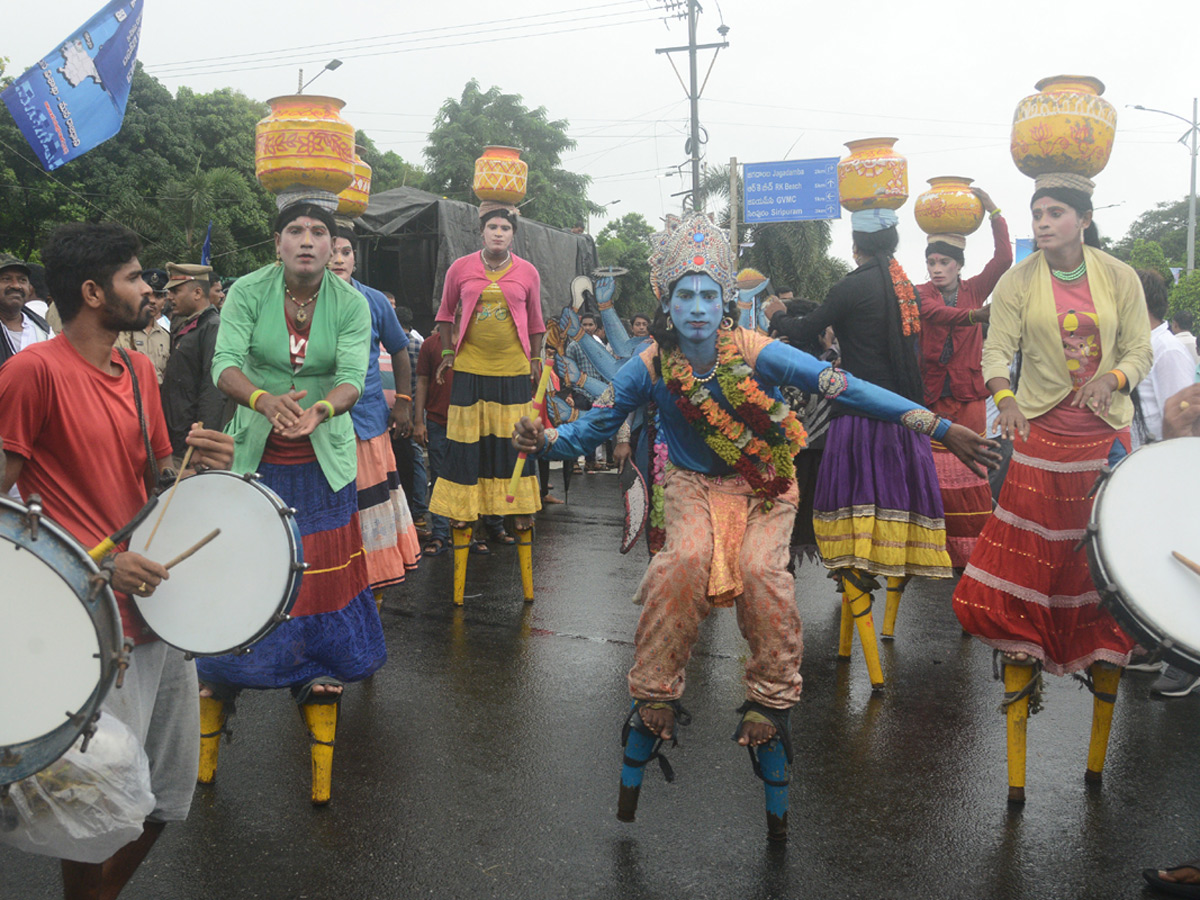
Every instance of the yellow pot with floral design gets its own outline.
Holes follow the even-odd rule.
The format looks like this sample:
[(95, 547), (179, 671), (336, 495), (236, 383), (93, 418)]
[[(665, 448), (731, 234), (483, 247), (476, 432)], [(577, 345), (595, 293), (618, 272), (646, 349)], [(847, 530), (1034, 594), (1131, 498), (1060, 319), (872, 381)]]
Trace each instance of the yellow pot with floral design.
[(931, 188), (916, 199), (914, 211), (917, 223), (926, 234), (970, 234), (977, 230), (983, 221), (984, 213), (982, 202), (971, 189), (972, 179), (958, 176), (942, 176), (928, 179)]
[(290, 95), (270, 99), (271, 113), (256, 125), (255, 164), (257, 177), (266, 190), (277, 193), (296, 185), (337, 194), (349, 187), (354, 179), (354, 127), (339, 115), (345, 103), (335, 98), (316, 95)]
[(475, 161), (473, 189), (478, 199), (510, 204), (519, 204), (525, 197), (527, 188), (528, 166), (520, 157), (521, 150), (515, 148), (495, 145), (485, 147), (482, 156)]
[(849, 155), (840, 161), (837, 166), (840, 203), (846, 209), (853, 212), (874, 208), (899, 209), (908, 198), (907, 160), (893, 149), (898, 138), (878, 137), (848, 142)]
[(1102, 82), (1091, 76), (1061, 75), (1042, 79), (1035, 85), (1039, 93), (1024, 97), (1014, 113), (1011, 141), (1011, 153), (1018, 170), (1030, 177), (1055, 172), (1068, 172), (1091, 178), (1104, 169), (1112, 151), (1117, 119), (1115, 108), (1101, 97), (1105, 89)]
[(359, 218), (365, 211), (369, 202), (372, 168), (355, 152), (353, 168), (353, 180), (350, 186), (338, 194), (337, 215), (349, 218)]

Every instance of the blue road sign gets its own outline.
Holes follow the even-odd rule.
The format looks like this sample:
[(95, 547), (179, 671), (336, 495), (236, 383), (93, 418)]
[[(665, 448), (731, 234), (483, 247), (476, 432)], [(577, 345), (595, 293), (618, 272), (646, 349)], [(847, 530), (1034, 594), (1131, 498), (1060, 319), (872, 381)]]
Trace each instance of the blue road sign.
[(748, 224), (841, 218), (837, 180), (837, 157), (815, 159), (743, 164), (745, 202), (744, 221)]

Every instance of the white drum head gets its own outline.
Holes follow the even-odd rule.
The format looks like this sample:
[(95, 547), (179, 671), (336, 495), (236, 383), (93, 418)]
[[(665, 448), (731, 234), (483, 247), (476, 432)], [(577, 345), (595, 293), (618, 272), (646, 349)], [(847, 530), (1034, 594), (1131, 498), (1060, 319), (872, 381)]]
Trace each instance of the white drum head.
[(291, 583), (294, 559), (289, 524), (280, 516), (280, 509), (263, 489), (239, 476), (223, 473), (206, 473), (181, 480), (148, 550), (145, 545), (160, 512), (153, 511), (130, 537), (129, 549), (164, 564), (194, 545), (217, 527), (221, 535), (172, 569), (169, 576), (149, 598), (135, 597), (139, 610), (155, 634), (174, 646), (198, 654), (219, 654), (237, 649), (257, 638), (285, 604)]
[(1200, 438), (1178, 438), (1141, 447), (1118, 465), (1098, 497), (1093, 519), (1098, 528), (1099, 555), (1109, 581), (1118, 588), (1124, 605), (1153, 632), (1200, 656), (1200, 576), (1171, 556), (1173, 550), (1200, 564)]
[(87, 608), (65, 580), (43, 560), (5, 539), (0, 539), (0, 552), (4, 552), (4, 588), (0, 595), (0, 621), (5, 624), (5, 653), (6, 689), (0, 692), (0, 747), (38, 739), (64, 724), (69, 716), (83, 709), (101, 681), (100, 640)]

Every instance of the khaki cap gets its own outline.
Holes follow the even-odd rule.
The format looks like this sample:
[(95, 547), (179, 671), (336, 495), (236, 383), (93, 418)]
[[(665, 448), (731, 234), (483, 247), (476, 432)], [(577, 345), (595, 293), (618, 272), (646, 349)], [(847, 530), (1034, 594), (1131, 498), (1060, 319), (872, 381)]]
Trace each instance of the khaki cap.
[(213, 270), (211, 266), (194, 264), (185, 264), (167, 263), (168, 277), (166, 286), (168, 290), (190, 281), (197, 281), (210, 282)]

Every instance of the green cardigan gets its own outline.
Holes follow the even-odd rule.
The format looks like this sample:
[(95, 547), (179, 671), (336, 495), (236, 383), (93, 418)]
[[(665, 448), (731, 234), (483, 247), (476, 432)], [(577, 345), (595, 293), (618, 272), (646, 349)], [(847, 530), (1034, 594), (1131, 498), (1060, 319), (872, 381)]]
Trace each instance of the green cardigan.
[[(282, 266), (270, 265), (238, 279), (224, 302), (211, 371), (215, 382), (226, 368), (236, 367), (257, 387), (279, 396), (293, 389), (309, 392), (299, 402), (304, 409), (312, 406), (338, 385), (351, 384), (362, 394), (372, 325), (366, 297), (332, 273), (324, 276), (314, 308), (305, 361), (299, 372), (293, 374), (290, 358), (290, 339), (284, 312), (284, 282)], [(318, 461), (331, 488), (336, 492), (355, 480), (357, 467), (355, 436), (351, 417), (345, 413), (321, 423), (310, 437)], [(241, 405), (225, 430), (235, 438), (233, 470), (239, 474), (256, 471), (272, 427), (267, 418)]]

